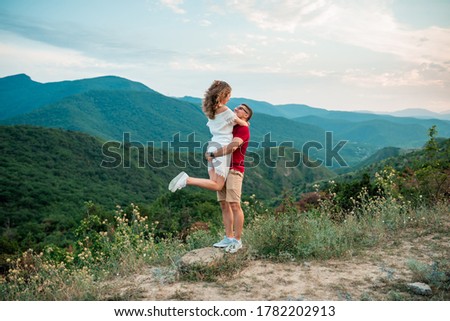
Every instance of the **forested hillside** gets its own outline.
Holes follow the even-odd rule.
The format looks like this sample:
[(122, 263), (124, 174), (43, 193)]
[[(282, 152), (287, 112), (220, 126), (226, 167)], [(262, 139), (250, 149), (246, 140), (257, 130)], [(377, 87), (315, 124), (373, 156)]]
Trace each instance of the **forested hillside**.
[[(62, 245), (72, 238), (73, 229), (86, 213), (85, 202), (92, 202), (97, 208), (112, 209), (117, 205), (126, 206), (133, 202), (148, 208), (154, 219), (161, 222), (160, 231), (177, 233), (196, 220), (216, 220), (220, 215), (214, 192), (191, 188), (175, 195), (167, 192), (167, 184), (181, 169), (193, 176), (208, 177), (202, 154), (176, 154), (158, 149), (132, 147), (128, 145), (109, 146), (107, 150), (103, 148), (103, 143), (98, 139), (79, 132), (28, 126), (0, 126), (0, 173), (0, 235), (3, 251), (13, 251), (30, 247), (34, 248), (50, 243)], [(286, 169), (283, 163), (293, 159), (292, 151), (285, 152), (283, 158), (277, 153), (266, 153), (262, 151), (252, 152), (253, 157), (248, 165), (244, 187), (245, 198), (255, 193), (258, 198), (269, 198), (277, 196), (284, 190), (334, 176), (332, 172), (324, 168), (308, 169), (300, 163), (295, 167)], [(263, 159), (272, 155), (272, 161)], [(116, 157), (116, 163), (112, 162), (112, 157)]]
[(137, 169), (135, 165), (128, 168), (119, 167), (112, 169), (100, 167), (103, 158), (100, 140), (82, 133), (25, 126), (14, 127), (0, 127), (1, 186), (0, 225), (0, 234), (3, 241), (9, 243), (13, 247), (34, 247), (41, 242), (62, 244), (71, 235), (71, 231), (79, 222), (83, 214), (84, 202), (91, 201), (101, 206), (112, 208), (118, 204), (122, 205), (131, 202), (150, 202), (165, 190), (166, 181), (176, 172), (168, 170), (156, 173), (152, 168)]

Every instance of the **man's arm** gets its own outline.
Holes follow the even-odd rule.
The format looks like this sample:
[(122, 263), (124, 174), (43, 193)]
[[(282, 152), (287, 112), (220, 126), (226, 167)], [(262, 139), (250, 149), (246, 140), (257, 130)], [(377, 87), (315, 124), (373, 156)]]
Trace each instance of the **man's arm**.
[[(242, 145), (244, 141), (240, 138), (238, 137), (234, 137), (231, 143), (217, 150), (217, 151), (213, 153), (215, 158), (216, 157), (222, 156), (233, 153), (237, 148)], [(211, 157), (210, 153), (206, 153), (205, 156), (208, 160), (209, 162)]]

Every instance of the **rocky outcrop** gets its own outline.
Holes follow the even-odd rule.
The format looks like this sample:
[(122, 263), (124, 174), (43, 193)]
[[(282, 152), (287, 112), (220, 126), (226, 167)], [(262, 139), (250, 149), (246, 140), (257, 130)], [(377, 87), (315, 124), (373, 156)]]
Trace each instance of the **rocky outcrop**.
[(202, 248), (191, 251), (184, 255), (179, 261), (179, 265), (181, 269), (186, 269), (193, 266), (210, 266), (214, 265), (224, 258), (225, 254), (224, 250), (212, 247), (208, 247), (206, 248)]

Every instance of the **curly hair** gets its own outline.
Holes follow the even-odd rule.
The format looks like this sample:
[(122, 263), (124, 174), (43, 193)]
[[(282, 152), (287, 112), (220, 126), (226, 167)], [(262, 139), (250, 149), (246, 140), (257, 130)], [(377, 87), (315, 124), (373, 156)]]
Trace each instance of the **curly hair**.
[(230, 85), (224, 81), (215, 80), (205, 93), (202, 106), (203, 111), (209, 119), (214, 119), (217, 109), (228, 94), (230, 94), (232, 89)]

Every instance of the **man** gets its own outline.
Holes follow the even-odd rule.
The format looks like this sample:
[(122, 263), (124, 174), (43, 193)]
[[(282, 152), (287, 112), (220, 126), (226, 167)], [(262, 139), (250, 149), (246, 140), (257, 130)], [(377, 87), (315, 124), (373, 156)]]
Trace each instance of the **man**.
[[(207, 153), (206, 156), (210, 162), (212, 158), (232, 153), (232, 155), (229, 173), (223, 189), (217, 193), (218, 200), (221, 206), (223, 221), (225, 229), (225, 238), (212, 246), (219, 248), (225, 248), (226, 252), (234, 253), (242, 248), (241, 238), (244, 222), (244, 214), (241, 205), (242, 186), (245, 168), (244, 163), (245, 155), (250, 137), (249, 127), (245, 126), (235, 125), (233, 129), (233, 139), (231, 143), (213, 153)], [(233, 110), (239, 118), (248, 122), (252, 116), (253, 112), (251, 108), (246, 104), (242, 104)]]

